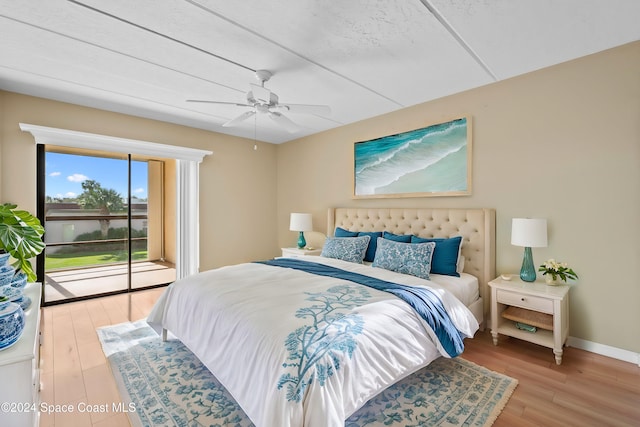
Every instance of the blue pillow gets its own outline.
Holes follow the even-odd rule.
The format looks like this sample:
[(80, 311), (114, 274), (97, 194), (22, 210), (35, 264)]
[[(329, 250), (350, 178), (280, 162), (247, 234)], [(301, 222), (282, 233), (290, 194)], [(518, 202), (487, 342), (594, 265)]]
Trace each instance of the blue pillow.
[(359, 232), (357, 236), (370, 236), (370, 241), (367, 250), (365, 254), (364, 261), (372, 262), (374, 260), (377, 249), (377, 239), (382, 236), (382, 232)]
[(412, 244), (431, 242), (435, 243), (435, 249), (432, 258), (431, 273), (460, 277), (460, 275), (457, 271), (457, 264), (462, 240), (461, 236), (450, 238), (421, 238), (413, 235), (411, 239)]
[(386, 239), (396, 241), (396, 242), (409, 243), (411, 242), (411, 235), (398, 235), (385, 231), (384, 231), (382, 237)]
[(340, 227), (336, 227), (334, 234), (335, 237), (356, 237), (358, 236), (358, 232), (352, 232), (347, 230)]
[(436, 245), (434, 242), (420, 243), (416, 244), (396, 242), (388, 239), (378, 238), (378, 248), (372, 266), (382, 268), (400, 273), (416, 276), (428, 280), (431, 267), (431, 261), (433, 252)]
[(361, 264), (368, 246), (370, 240), (370, 236), (362, 236), (358, 237), (327, 237), (324, 244), (321, 254), (321, 256), (338, 259)]
[(364, 261), (372, 262), (374, 259), (377, 247), (377, 238), (382, 236), (382, 232), (354, 232), (344, 229), (340, 227), (336, 227), (334, 234), (335, 237), (346, 237), (369, 236), (370, 240), (364, 259)]

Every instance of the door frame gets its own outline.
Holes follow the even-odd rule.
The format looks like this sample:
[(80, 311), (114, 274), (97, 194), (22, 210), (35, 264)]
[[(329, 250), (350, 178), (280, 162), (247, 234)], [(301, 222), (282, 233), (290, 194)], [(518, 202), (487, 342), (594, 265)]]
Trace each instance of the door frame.
[[(42, 126), (24, 123), (18, 123), (21, 130), (32, 134), (37, 145), (54, 145), (66, 147), (103, 151), (104, 147), (108, 147), (110, 152), (172, 159), (176, 162), (176, 280), (199, 272), (199, 166), (206, 155), (213, 155), (212, 151), (130, 139)], [(37, 206), (37, 214), (40, 219), (44, 213), (44, 197), (38, 197)], [(38, 275), (39, 280), (44, 279), (44, 261), (39, 261), (36, 266), (37, 272), (41, 269), (42, 275)], [(37, 159), (44, 161), (44, 147), (42, 153), (37, 155)], [(38, 176), (37, 180), (45, 178)]]

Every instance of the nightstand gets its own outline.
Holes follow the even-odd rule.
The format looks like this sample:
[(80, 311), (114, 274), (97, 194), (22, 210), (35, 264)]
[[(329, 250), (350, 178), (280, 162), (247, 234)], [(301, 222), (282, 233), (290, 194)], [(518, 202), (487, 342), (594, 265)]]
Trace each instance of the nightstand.
[(310, 249), (306, 248), (300, 249), (296, 247), (292, 247), (290, 248), (282, 248), (282, 257), (290, 257), (313, 256), (319, 256), (323, 250), (314, 248)]
[[(550, 286), (541, 281), (531, 282), (525, 282), (515, 275), (508, 281), (499, 277), (489, 282), (491, 289), (491, 331), (494, 345), (498, 345), (498, 335), (502, 334), (552, 348), (555, 355), (556, 364), (561, 365), (563, 351), (563, 346), (567, 339), (569, 328), (569, 285)], [(536, 330), (532, 332), (515, 327), (517, 323), (534, 326)]]

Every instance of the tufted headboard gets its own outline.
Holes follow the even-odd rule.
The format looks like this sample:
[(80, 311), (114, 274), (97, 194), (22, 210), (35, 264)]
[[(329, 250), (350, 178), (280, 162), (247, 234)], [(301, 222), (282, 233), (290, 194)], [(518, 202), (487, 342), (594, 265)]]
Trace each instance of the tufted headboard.
[(396, 234), (411, 234), (427, 238), (447, 238), (455, 236), (463, 236), (462, 254), (465, 258), (464, 271), (477, 277), (479, 282), (480, 294), (483, 298), (485, 318), (488, 318), (490, 299), (488, 281), (495, 279), (495, 210), (484, 208), (465, 209), (427, 208), (330, 208), (328, 212), (327, 235), (333, 235), (336, 226), (352, 231), (386, 231)]

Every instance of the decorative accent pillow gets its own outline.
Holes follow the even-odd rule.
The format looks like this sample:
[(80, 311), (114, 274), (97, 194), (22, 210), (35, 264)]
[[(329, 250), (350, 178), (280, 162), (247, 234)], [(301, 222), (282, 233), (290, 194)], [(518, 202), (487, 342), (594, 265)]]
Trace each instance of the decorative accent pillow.
[(370, 236), (370, 241), (367, 250), (365, 254), (364, 261), (372, 262), (374, 260), (377, 249), (377, 239), (382, 236), (382, 232), (359, 232), (357, 236)]
[(354, 232), (344, 229), (340, 227), (336, 227), (334, 234), (335, 237), (356, 237), (358, 236), (358, 232)]
[(327, 237), (324, 244), (321, 254), (321, 256), (338, 259), (361, 264), (365, 255), (370, 240), (370, 236), (361, 236), (357, 237)]
[(457, 267), (456, 271), (461, 274), (464, 270), (465, 262), (465, 257), (462, 255), (460, 255), (458, 259)]
[(372, 266), (382, 268), (400, 273), (416, 276), (425, 279), (429, 279), (432, 255), (436, 244), (432, 242), (414, 244), (397, 242), (387, 239), (379, 238), (377, 244), (378, 248)]
[(409, 243), (411, 242), (411, 235), (399, 235), (384, 231), (382, 237), (386, 239), (396, 241), (396, 242)]
[(457, 270), (458, 258), (460, 254), (462, 240), (461, 236), (450, 238), (421, 238), (413, 235), (411, 239), (412, 244), (418, 244), (431, 242), (435, 243), (435, 249), (432, 258), (431, 269), (431, 273), (460, 277), (460, 275)]
[(374, 259), (377, 247), (377, 238), (382, 236), (382, 232), (354, 232), (347, 230), (340, 227), (336, 227), (334, 234), (335, 237), (347, 237), (366, 236), (370, 237), (369, 245), (365, 254), (364, 261), (372, 262)]

